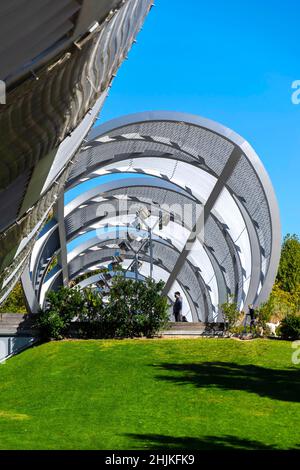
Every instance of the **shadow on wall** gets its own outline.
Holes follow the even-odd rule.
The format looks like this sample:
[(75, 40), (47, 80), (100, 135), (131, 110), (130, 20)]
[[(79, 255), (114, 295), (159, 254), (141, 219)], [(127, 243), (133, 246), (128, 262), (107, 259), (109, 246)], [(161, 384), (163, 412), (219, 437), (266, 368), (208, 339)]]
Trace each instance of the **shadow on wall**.
[[(257, 441), (239, 438), (238, 437), (229, 435), (220, 437), (218, 436), (205, 436), (201, 438), (189, 437), (177, 437), (155, 434), (126, 434), (126, 436), (136, 441), (136, 449), (159, 450), (165, 449), (214, 450), (276, 450), (277, 448), (270, 445), (267, 445)], [(300, 449), (300, 445), (299, 447), (289, 450), (296, 450)]]
[(253, 365), (242, 365), (230, 362), (207, 362), (196, 364), (192, 363), (186, 364), (165, 363), (155, 366), (161, 370), (170, 372), (174, 372), (174, 375), (158, 375), (156, 379), (172, 382), (179, 385), (192, 384), (197, 387), (212, 388), (219, 388), (225, 390), (241, 390), (256, 394), (263, 397), (290, 402), (300, 402), (300, 368), (291, 368), (283, 370), (279, 369), (271, 369)]

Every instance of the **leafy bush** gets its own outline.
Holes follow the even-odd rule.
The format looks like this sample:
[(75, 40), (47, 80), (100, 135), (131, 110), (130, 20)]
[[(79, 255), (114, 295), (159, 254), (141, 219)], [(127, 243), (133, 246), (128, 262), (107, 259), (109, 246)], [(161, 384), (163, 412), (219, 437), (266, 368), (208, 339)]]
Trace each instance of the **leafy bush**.
[(40, 314), (37, 324), (41, 331), (44, 338), (60, 339), (67, 334), (74, 334), (79, 337), (116, 338), (145, 336), (150, 337), (166, 325), (168, 318), (168, 309), (167, 298), (162, 296), (163, 282), (156, 282), (150, 279), (145, 282), (124, 279), (122, 276), (115, 276), (105, 303), (98, 293), (88, 289), (81, 291), (64, 287), (55, 292), (50, 292), (47, 297), (47, 308)]
[(47, 296), (47, 305), (44, 311), (40, 312), (36, 325), (41, 331), (42, 336), (46, 338), (61, 339), (68, 330), (72, 320), (84, 314), (85, 310), (84, 299), (79, 290), (66, 287), (61, 287), (58, 291), (54, 292), (54, 291), (49, 292)]
[(300, 339), (300, 315), (290, 314), (288, 314), (282, 321), (279, 327), (278, 328), (278, 333), (282, 338), (290, 340), (295, 340)]
[(245, 327), (245, 326), (241, 324), (240, 325), (236, 325), (231, 327), (230, 330), (231, 333), (236, 336), (244, 336), (242, 335), (247, 334), (251, 333), (249, 325)]
[(268, 328), (267, 324), (269, 322), (270, 322), (273, 312), (274, 306), (274, 302), (272, 297), (266, 302), (260, 305), (260, 306), (256, 311), (256, 329), (259, 334), (266, 336), (270, 334), (269, 326)]
[(78, 321), (76, 324), (79, 329), (78, 332), (80, 337), (101, 337), (103, 333), (101, 333), (104, 328), (105, 322), (105, 311), (103, 301), (101, 296), (96, 292), (88, 288), (80, 291), (82, 297), (83, 305), (82, 310), (78, 316)]
[(238, 309), (236, 302), (235, 303), (231, 297), (229, 301), (222, 304), (221, 307), (224, 317), (224, 322), (229, 330), (231, 331), (237, 324), (238, 320), (240, 319), (241, 315), (240, 311)]
[(41, 335), (43, 339), (62, 339), (63, 333), (69, 326), (65, 323), (63, 318), (59, 314), (57, 311), (48, 309), (39, 313), (39, 317), (35, 325), (40, 329)]
[(151, 337), (158, 331), (165, 326), (168, 320), (168, 306), (166, 297), (162, 296), (162, 291), (164, 283), (161, 281), (157, 283), (153, 280), (149, 279), (144, 282), (137, 282), (133, 280), (128, 280), (121, 277), (115, 277), (112, 283), (108, 299), (108, 306), (110, 321), (114, 328), (115, 337), (125, 337), (144, 336)]

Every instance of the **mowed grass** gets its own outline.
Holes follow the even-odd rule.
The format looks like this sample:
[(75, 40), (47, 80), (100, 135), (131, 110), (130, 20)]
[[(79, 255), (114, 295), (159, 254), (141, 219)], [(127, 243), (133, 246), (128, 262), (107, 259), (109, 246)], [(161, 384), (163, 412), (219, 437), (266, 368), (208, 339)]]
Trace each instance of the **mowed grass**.
[(299, 448), (300, 439), (300, 366), (293, 365), (291, 359), (293, 351), (289, 342), (264, 340), (247, 341), (202, 339), (90, 341), (69, 341), (48, 343), (28, 350), (0, 365), (0, 449), (7, 449), (188, 449), (280, 449)]

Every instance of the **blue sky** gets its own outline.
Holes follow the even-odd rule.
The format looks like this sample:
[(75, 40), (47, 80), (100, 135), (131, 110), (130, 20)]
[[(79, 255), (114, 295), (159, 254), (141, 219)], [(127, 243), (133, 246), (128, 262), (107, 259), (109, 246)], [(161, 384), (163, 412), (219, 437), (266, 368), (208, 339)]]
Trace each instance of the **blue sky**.
[(196, 0), (156, 0), (156, 6), (151, 11), (135, 44), (129, 54), (129, 59), (123, 63), (114, 82), (101, 114), (99, 123), (124, 114), (148, 110), (172, 110), (197, 114), (217, 121), (233, 129), (247, 139), (258, 153), (271, 177), (280, 206), (283, 235), (288, 232), (300, 234), (299, 184), (300, 166), (299, 160), (300, 140), (300, 105), (291, 104), (292, 82), (300, 79), (299, 41), (300, 19), (300, 0), (250, 0), (215, 0), (211, 2)]

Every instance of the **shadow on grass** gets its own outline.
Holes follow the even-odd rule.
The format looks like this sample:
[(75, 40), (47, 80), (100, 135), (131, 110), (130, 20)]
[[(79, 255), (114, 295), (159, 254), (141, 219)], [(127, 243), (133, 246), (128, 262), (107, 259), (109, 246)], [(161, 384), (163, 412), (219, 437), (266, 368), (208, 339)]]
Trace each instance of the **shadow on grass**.
[[(235, 436), (228, 435), (222, 436), (205, 436), (201, 438), (189, 437), (177, 437), (155, 434), (126, 434), (126, 436), (136, 441), (138, 449), (156, 450), (171, 449), (205, 450), (276, 450), (279, 448), (256, 441), (239, 438)], [(288, 449), (292, 451), (297, 449)]]
[(273, 369), (252, 365), (243, 365), (230, 362), (208, 362), (199, 364), (191, 363), (180, 364), (172, 363), (165, 363), (155, 366), (161, 370), (173, 372), (173, 375), (160, 375), (155, 378), (171, 382), (181, 385), (192, 384), (197, 387), (210, 388), (219, 388), (225, 390), (239, 390), (257, 394), (263, 397), (268, 397), (277, 400), (296, 402), (300, 402), (300, 369), (291, 368), (286, 370), (278, 369)]

